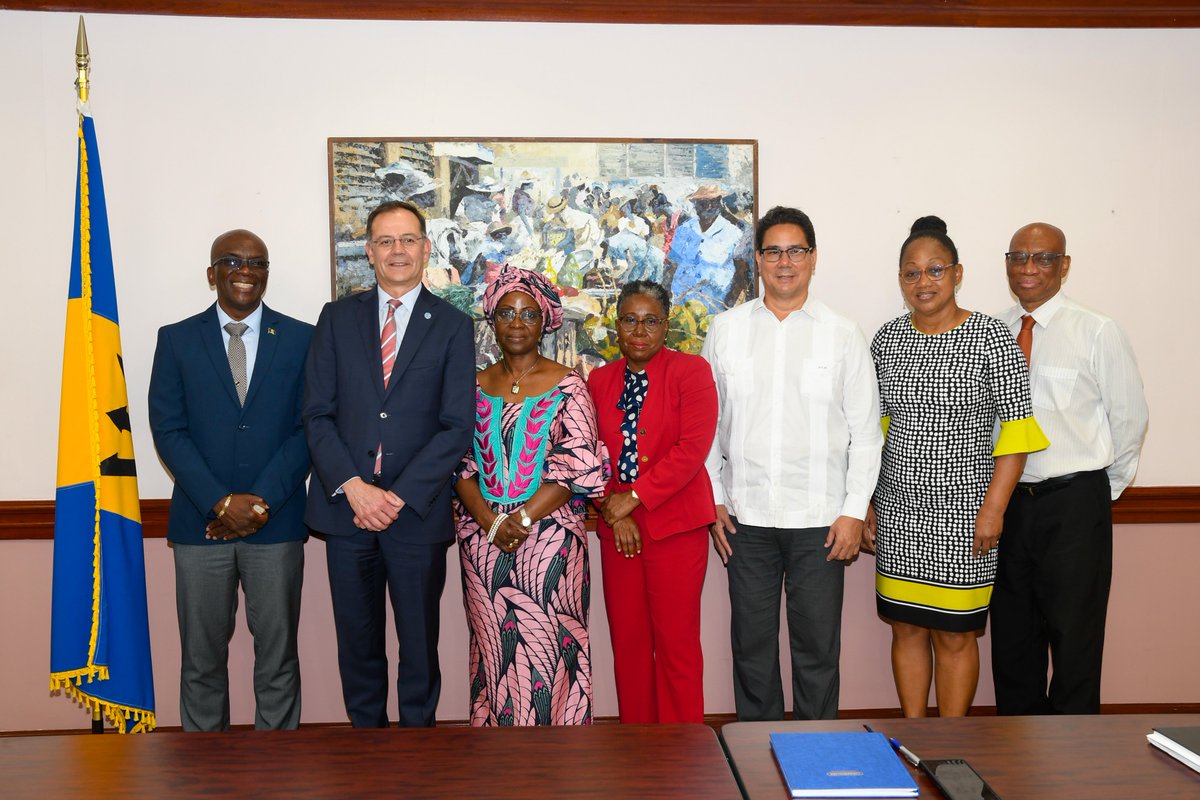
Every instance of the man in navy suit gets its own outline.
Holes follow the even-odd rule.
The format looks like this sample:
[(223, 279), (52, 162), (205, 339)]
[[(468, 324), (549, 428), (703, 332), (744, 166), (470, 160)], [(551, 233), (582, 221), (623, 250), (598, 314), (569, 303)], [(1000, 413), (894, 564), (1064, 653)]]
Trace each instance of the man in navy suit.
[(310, 464), (300, 416), (304, 362), (313, 326), (268, 309), (261, 301), (269, 276), (268, 250), (260, 238), (247, 230), (233, 230), (216, 237), (211, 248), (207, 279), (217, 292), (217, 302), (206, 311), (159, 330), (149, 392), (149, 417), (158, 454), (175, 479), (167, 533), (174, 552), (177, 604), (182, 651), (180, 697), (181, 722), (186, 731), (212, 731), (229, 729), (228, 644), (234, 632), (239, 582), (245, 595), (247, 624), (254, 639), (257, 729), (294, 729), (299, 723), (301, 707), (297, 634), (303, 570), (305, 482)]
[(399, 643), (398, 692), (400, 726), (433, 726), (440, 690), (438, 656), (439, 604), (445, 580), (447, 547), (453, 538), (450, 479), (468, 448), (474, 421), (474, 345), (471, 319), (423, 288), (421, 281), (431, 247), (420, 210), (410, 203), (390, 200), (368, 216), (366, 249), (378, 287), (326, 305), (319, 318), (307, 362), (303, 416), (315, 473), (305, 517), (308, 525), (325, 539), (344, 701), (354, 727), (387, 727), (388, 663), (385, 651), (385, 586), (390, 596)]

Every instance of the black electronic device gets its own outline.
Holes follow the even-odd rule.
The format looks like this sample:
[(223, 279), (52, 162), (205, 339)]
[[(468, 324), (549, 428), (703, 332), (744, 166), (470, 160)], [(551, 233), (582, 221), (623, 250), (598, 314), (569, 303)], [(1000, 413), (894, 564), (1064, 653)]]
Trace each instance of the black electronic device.
[(962, 759), (921, 759), (920, 766), (930, 777), (948, 800), (1002, 800), (992, 788), (971, 766), (968, 762)]

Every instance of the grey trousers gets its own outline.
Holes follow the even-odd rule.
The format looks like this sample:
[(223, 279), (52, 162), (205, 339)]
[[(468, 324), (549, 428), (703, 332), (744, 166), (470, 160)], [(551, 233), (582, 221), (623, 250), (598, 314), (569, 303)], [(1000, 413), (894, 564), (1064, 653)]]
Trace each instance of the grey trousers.
[(211, 545), (174, 545), (177, 608), (181, 643), (180, 715), (184, 731), (217, 731), (229, 729), (228, 646), (235, 629), (239, 582), (245, 595), (247, 623), (255, 644), (254, 688), (256, 700), (255, 729), (295, 729), (299, 724), (301, 705), (297, 635), (304, 562), (304, 542), (258, 544), (237, 541)]
[(785, 709), (779, 658), (780, 592), (785, 588), (792, 670), (792, 710), (794, 719), (837, 719), (840, 685), (840, 637), (845, 565), (840, 561), (825, 561), (829, 551), (824, 546), (829, 528), (786, 529), (754, 527), (733, 519), (737, 533), (729, 537), (733, 553), (728, 564), (735, 705), (738, 720), (781, 720)]

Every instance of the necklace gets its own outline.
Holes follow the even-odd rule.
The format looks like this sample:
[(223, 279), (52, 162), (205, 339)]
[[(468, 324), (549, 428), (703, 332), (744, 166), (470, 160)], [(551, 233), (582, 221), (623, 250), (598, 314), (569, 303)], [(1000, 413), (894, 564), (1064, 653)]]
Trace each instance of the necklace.
[(519, 382), (523, 379), (537, 366), (540, 359), (533, 361), (535, 362), (518, 377), (514, 377), (512, 370), (510, 369), (506, 359), (502, 359), (502, 365), (512, 380), (511, 387), (511, 393), (516, 395), (519, 391)]

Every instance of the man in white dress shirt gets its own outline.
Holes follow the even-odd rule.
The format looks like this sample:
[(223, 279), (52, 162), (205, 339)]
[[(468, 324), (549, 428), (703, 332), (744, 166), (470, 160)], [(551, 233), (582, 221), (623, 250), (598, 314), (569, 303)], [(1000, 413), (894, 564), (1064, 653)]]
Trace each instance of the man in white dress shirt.
[[(1149, 419), (1143, 387), (1131, 346), (1114, 321), (1068, 299), (1060, 290), (1071, 265), (1063, 232), (1050, 224), (1034, 223), (1020, 228), (1011, 239), (1006, 265), (1010, 288), (1020, 303), (1001, 314), (1029, 359), (1034, 414), (1051, 443), (1048, 449), (1031, 454), (1006, 513), (991, 604), (993, 676), (998, 714), (1098, 713), (1105, 624), (1112, 569), (1112, 505), (1134, 478)], [(1052, 660), (1054, 673), (1047, 689), (1047, 670)]]
[(712, 536), (716, 550), (728, 567), (735, 701), (738, 720), (779, 720), (785, 712), (778, 644), (781, 587), (785, 588), (792, 667), (792, 711), (795, 719), (834, 719), (838, 712), (840, 639), (844, 568), (858, 556), (863, 522), (880, 468), (882, 438), (876, 377), (867, 343), (857, 325), (808, 295), (817, 260), (814, 229), (808, 216), (794, 208), (775, 207), (760, 220), (756, 232), (756, 260), (764, 295), (714, 317), (702, 353), (712, 366), (720, 400), (717, 437), (707, 463), (717, 504)]

